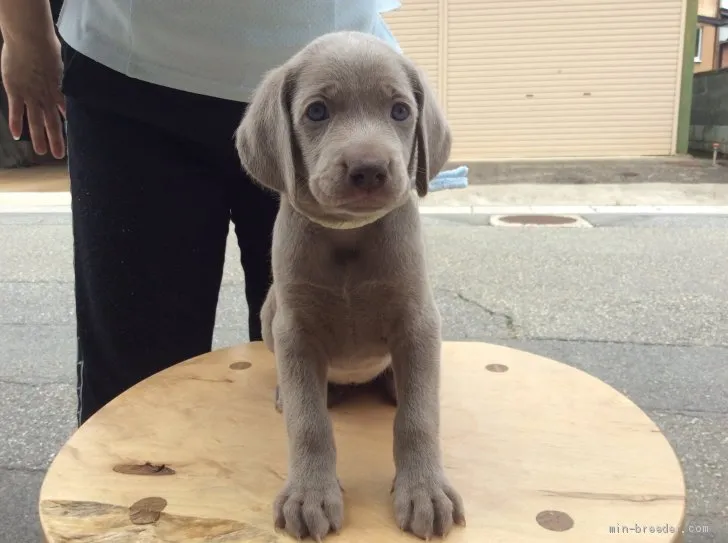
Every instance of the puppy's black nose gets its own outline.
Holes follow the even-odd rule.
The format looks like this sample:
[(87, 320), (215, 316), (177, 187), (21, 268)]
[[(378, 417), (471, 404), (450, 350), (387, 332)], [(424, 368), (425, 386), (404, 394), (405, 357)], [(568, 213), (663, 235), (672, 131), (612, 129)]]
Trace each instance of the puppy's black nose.
[(386, 182), (388, 178), (388, 171), (384, 164), (377, 162), (370, 162), (361, 162), (349, 165), (348, 172), (349, 180), (356, 188), (367, 191), (373, 191), (382, 187)]

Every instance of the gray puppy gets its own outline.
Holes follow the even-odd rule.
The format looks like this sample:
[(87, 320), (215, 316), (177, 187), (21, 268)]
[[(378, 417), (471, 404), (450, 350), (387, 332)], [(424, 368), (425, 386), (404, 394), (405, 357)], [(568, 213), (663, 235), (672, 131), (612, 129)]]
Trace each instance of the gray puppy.
[(258, 183), (280, 194), (280, 207), (273, 234), (273, 283), (262, 312), (264, 342), (276, 357), (280, 394), (289, 443), (288, 479), (274, 503), (275, 525), (295, 537), (321, 538), (342, 528), (345, 507), (336, 469), (336, 447), (327, 404), (327, 383), (364, 383), (379, 377), (392, 367), (397, 403), (393, 434), (395, 473), (392, 489), (396, 525), (422, 538), (447, 534), (454, 523), (465, 524), (463, 502), (444, 472), (440, 446), (440, 386), (441, 320), (426, 273), (424, 243), (415, 194), (426, 196), (429, 182), (445, 164), (451, 148), (451, 131), (420, 69), (376, 37), (354, 32), (337, 32), (318, 38), (283, 65), (267, 74), (258, 88), (234, 137), (243, 166)]

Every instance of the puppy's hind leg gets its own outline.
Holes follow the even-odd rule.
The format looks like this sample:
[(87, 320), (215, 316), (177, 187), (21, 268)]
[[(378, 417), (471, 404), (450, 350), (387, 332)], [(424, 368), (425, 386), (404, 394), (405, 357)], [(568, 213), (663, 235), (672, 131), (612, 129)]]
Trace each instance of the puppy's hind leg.
[[(261, 324), (263, 341), (270, 352), (274, 353), (274, 339), (272, 329), (277, 305), (276, 300), (274, 287), (271, 285), (261, 310)], [(283, 413), (283, 402), (280, 390), (280, 386), (276, 384), (274, 401), (276, 412)]]
[(382, 396), (385, 401), (393, 406), (397, 406), (397, 396), (393, 370), (390, 366), (371, 381), (365, 383), (348, 385), (329, 383), (327, 393), (327, 404), (328, 408), (336, 407), (349, 399), (353, 396), (360, 390), (366, 390)]
[(276, 385), (275, 392), (275, 399), (274, 397), (275, 408), (278, 413), (283, 413), (283, 401), (282, 396), (280, 390), (280, 385)]
[(374, 379), (373, 384), (374, 388), (383, 398), (386, 402), (394, 406), (397, 406), (397, 394), (395, 380), (395, 375), (392, 366), (390, 366)]
[(274, 339), (272, 330), (273, 320), (275, 316), (277, 306), (274, 287), (271, 286), (261, 309), (261, 325), (263, 341), (270, 352), (274, 352)]
[(352, 396), (354, 389), (354, 385), (345, 385), (329, 382), (327, 385), (327, 407), (331, 408), (343, 403)]
[(397, 392), (395, 380), (395, 376), (393, 368), (390, 365), (380, 377), (383, 382), (383, 390), (387, 399), (395, 406), (398, 404), (397, 397)]

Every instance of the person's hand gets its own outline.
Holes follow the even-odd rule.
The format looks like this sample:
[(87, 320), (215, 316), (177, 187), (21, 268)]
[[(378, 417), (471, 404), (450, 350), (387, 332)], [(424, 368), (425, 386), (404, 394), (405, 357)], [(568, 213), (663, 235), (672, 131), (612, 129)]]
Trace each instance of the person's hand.
[(65, 100), (60, 88), (63, 67), (62, 62), (60, 44), (56, 36), (52, 35), (45, 39), (20, 42), (6, 41), (3, 45), (0, 60), (3, 81), (9, 104), (9, 116), (8, 123), (11, 134), (16, 140), (20, 138), (22, 132), (24, 115), (27, 111), (28, 126), (34, 150), (38, 155), (45, 155), (49, 149), (56, 159), (64, 158), (65, 149), (61, 120), (59, 112), (65, 116)]

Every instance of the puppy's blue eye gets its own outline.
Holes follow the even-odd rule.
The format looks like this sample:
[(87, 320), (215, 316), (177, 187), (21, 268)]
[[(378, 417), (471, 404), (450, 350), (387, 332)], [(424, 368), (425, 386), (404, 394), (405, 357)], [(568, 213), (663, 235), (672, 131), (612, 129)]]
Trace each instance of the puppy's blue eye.
[(403, 121), (410, 117), (410, 110), (409, 106), (403, 103), (397, 103), (393, 105), (391, 112), (391, 116), (394, 120), (399, 121)]
[(318, 101), (309, 105), (306, 110), (306, 115), (311, 121), (318, 122), (328, 119), (329, 113), (326, 104), (320, 101)]

